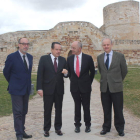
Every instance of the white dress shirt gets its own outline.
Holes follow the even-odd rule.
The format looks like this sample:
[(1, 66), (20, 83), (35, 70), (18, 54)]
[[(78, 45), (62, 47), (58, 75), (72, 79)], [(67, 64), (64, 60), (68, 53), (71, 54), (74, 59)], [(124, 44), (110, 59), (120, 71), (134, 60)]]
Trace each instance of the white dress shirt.
[[(27, 55), (25, 53), (25, 58), (27, 64), (28, 70), (29, 68), (29, 61)], [(24, 54), (21, 53), (19, 49), (19, 53), (24, 63), (23, 54), (24, 56)]]
[[(54, 58), (53, 54), (50, 54), (53, 64), (54, 64), (54, 59), (56, 58), (57, 68), (58, 66), (58, 62), (59, 64), (58, 57), (55, 57)], [(63, 75), (65, 76), (69, 75), (67, 74), (69, 73), (65, 74)]]
[[(110, 66), (112, 61), (113, 51), (111, 50), (109, 54), (108, 52), (109, 56), (109, 68)], [(106, 61), (107, 57), (107, 53), (105, 51), (104, 60), (104, 64)]]
[(58, 66), (58, 57), (55, 57), (53, 54), (50, 54), (53, 64), (54, 64), (54, 62), (55, 58), (56, 58), (57, 68)]
[[(82, 52), (78, 55), (79, 63), (79, 69), (81, 72), (81, 68), (82, 56)], [(76, 74), (76, 67), (77, 55), (75, 55), (74, 60), (74, 70)]]

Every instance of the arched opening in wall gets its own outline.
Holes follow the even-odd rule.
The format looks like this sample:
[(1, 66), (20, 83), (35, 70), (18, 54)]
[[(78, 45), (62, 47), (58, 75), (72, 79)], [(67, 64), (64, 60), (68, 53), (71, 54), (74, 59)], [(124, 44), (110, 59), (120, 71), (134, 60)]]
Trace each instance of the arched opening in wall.
[(70, 50), (67, 57), (70, 57), (68, 56), (72, 55), (72, 51)]

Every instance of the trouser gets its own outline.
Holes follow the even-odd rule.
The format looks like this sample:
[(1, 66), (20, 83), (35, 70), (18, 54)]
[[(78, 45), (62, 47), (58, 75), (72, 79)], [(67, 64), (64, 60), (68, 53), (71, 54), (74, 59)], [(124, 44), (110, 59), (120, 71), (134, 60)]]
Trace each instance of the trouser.
[(101, 98), (104, 114), (104, 118), (103, 129), (107, 130), (108, 132), (111, 128), (112, 114), (112, 105), (113, 103), (114, 113), (114, 124), (117, 131), (119, 132), (124, 130), (124, 126), (125, 122), (123, 114), (123, 92), (112, 93), (108, 90), (110, 89), (108, 88), (106, 93), (101, 93)]
[(91, 93), (81, 93), (80, 91), (73, 93), (72, 92), (72, 96), (74, 100), (75, 106), (75, 118), (74, 116), (75, 124), (74, 122), (75, 126), (81, 126), (81, 122), (80, 124), (81, 118), (81, 105), (83, 105), (84, 117), (85, 126), (91, 126), (91, 122), (90, 107), (90, 99)]
[(29, 98), (29, 94), (21, 95), (12, 95), (11, 93), (12, 105), (13, 114), (14, 122), (14, 129), (15, 127), (16, 136), (21, 136), (21, 138), (25, 129), (25, 121), (26, 115), (28, 111), (28, 104)]
[(43, 96), (44, 104), (44, 131), (49, 131), (51, 127), (51, 117), (53, 102), (55, 106), (54, 105), (55, 109), (55, 119), (54, 124), (55, 130), (60, 130), (62, 126), (62, 109), (63, 95), (58, 95), (57, 93), (57, 89), (55, 89), (55, 91), (53, 95), (45, 95)]

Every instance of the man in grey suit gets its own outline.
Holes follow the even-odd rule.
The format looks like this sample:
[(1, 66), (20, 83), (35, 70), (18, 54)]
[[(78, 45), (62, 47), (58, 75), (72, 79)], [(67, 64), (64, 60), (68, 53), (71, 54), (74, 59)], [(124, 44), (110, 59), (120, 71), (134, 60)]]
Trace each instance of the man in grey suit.
[(115, 127), (118, 132), (119, 136), (124, 136), (124, 126), (125, 122), (123, 114), (123, 81), (127, 73), (127, 68), (126, 61), (124, 55), (118, 52), (113, 51), (112, 49), (113, 43), (112, 45), (112, 40), (108, 38), (106, 38), (102, 40), (102, 46), (105, 52), (101, 54), (97, 57), (98, 67), (99, 71), (101, 75), (100, 83), (101, 97), (102, 105), (104, 114), (104, 118), (103, 129), (100, 133), (101, 135), (105, 135), (108, 132), (110, 132), (111, 126), (112, 105), (113, 103), (114, 113), (114, 123)]

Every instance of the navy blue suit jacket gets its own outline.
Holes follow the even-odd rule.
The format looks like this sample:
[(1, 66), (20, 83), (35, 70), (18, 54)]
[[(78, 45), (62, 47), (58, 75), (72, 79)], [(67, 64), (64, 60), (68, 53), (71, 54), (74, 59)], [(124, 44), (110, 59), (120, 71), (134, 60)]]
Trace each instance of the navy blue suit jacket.
[(31, 88), (31, 76), (32, 66), (32, 62), (33, 58), (32, 55), (31, 55), (27, 53), (27, 55), (29, 63), (29, 69), (27, 70), (21, 57), (19, 53), (19, 51), (17, 51), (7, 56), (7, 58), (5, 62), (5, 66), (3, 70), (3, 73), (5, 77), (9, 84), (8, 89), (9, 93), (15, 95), (25, 95), (27, 92), (29, 95)]

